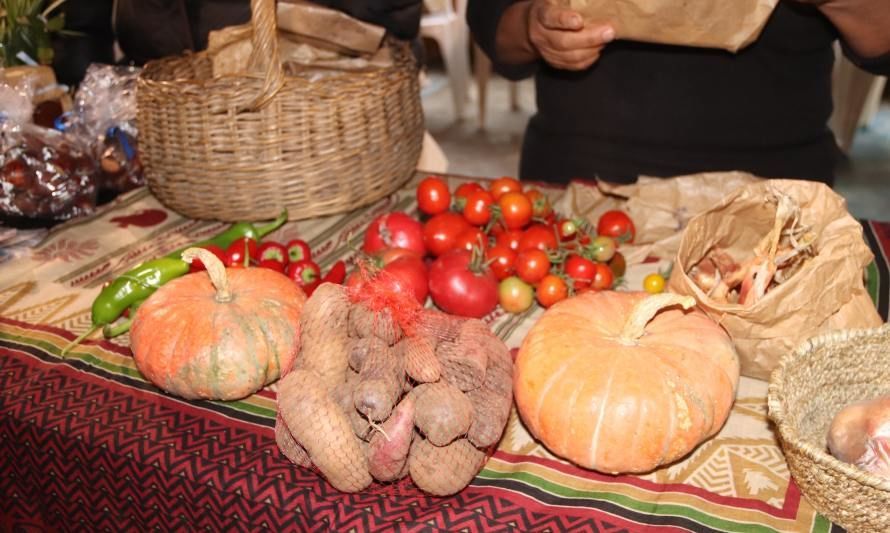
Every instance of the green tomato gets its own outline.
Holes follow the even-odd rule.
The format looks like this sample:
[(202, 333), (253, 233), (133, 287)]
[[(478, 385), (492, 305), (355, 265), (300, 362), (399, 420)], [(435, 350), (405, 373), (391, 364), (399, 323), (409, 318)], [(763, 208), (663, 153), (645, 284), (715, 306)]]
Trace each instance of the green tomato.
[(601, 235), (594, 238), (591, 242), (588, 247), (592, 259), (599, 262), (609, 262), (615, 254), (617, 246), (616, 241), (610, 237)]
[(534, 292), (533, 287), (515, 276), (510, 276), (501, 281), (498, 288), (499, 302), (502, 308), (509, 313), (516, 314), (522, 313), (530, 308), (534, 300)]

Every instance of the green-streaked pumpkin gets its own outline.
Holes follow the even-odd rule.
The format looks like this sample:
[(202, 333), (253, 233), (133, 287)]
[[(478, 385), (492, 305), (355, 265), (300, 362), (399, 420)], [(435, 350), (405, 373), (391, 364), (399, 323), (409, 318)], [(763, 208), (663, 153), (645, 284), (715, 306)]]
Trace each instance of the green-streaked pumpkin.
[(198, 256), (209, 270), (189, 274), (164, 285), (138, 308), (130, 333), (132, 350), (137, 367), (147, 379), (166, 392), (188, 399), (234, 400), (246, 397), (278, 379), (282, 372), (290, 368), (299, 350), (299, 319), (306, 297), (302, 290), (284, 275), (266, 268), (225, 268), (211, 253), (191, 248), (182, 255), (186, 261)]

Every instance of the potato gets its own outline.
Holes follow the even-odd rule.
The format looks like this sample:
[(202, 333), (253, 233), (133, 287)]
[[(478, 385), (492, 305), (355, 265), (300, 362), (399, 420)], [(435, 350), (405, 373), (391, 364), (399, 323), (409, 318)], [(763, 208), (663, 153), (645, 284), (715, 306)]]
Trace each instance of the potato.
[(465, 439), (459, 439), (444, 447), (435, 446), (425, 439), (418, 438), (413, 441), (409, 455), (409, 469), (412, 480), (419, 488), (428, 493), (439, 496), (445, 496), (454, 494), (466, 487), (480, 470), (485, 460), (485, 454), (473, 446)]
[(399, 478), (404, 469), (414, 432), (415, 400), (409, 394), (396, 407), (389, 418), (382, 425), (382, 431), (378, 431), (373, 434), (369, 442), (368, 455), (369, 469), (372, 476), (379, 481), (393, 481)]
[(436, 383), (418, 385), (410, 394), (416, 398), (416, 407), (415, 424), (420, 431), (431, 443), (437, 446), (445, 446), (457, 438), (466, 434), (470, 427), (473, 417), (473, 405), (467, 396), (454, 386), (441, 381)]

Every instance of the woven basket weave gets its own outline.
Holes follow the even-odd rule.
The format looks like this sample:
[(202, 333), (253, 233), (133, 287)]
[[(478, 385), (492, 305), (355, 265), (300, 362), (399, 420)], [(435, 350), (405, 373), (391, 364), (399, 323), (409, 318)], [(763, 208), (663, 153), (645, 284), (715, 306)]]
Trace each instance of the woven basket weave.
[(205, 52), (149, 62), (140, 76), (137, 93), (140, 146), (147, 182), (154, 194), (170, 208), (192, 218), (227, 220), (257, 220), (273, 218), (286, 206), (293, 220), (347, 211), (372, 202), (395, 191), (411, 177), (420, 154), (423, 135), (423, 114), (420, 100), (417, 65), (407, 45), (391, 43), (394, 61), (392, 66), (371, 71), (335, 73), (312, 81), (307, 77), (284, 74), (279, 55), (274, 0), (251, 0), (253, 33), (251, 65), (259, 65), (264, 75), (245, 74), (212, 78), (212, 58)]
[(850, 403), (890, 394), (890, 324), (874, 329), (841, 331), (817, 337), (806, 342), (793, 353), (785, 356), (773, 373), (769, 389), (769, 415), (778, 427), (780, 439), (791, 474), (806, 498), (818, 511), (834, 522), (851, 531), (890, 532), (890, 480), (872, 474), (836, 459), (828, 453), (826, 443), (829, 427), (837, 412)]

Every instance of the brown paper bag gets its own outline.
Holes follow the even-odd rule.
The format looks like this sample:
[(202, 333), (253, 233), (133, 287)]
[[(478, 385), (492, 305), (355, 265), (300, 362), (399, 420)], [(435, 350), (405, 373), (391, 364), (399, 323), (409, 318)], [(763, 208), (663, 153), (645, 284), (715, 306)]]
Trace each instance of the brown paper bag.
[(620, 250), (625, 257), (627, 264), (638, 264), (650, 257), (672, 260), (679, 248), (682, 231), (693, 216), (715, 205), (729, 193), (744, 185), (755, 182), (760, 179), (745, 172), (713, 172), (669, 178), (640, 177), (636, 184), (624, 185), (599, 182), (595, 185), (573, 182), (567, 189), (565, 194), (554, 204), (559, 212), (570, 213), (585, 220), (594, 227), (602, 213), (611, 209), (621, 209), (626, 211), (634, 222), (637, 235), (633, 244), (622, 244)]
[[(863, 272), (874, 256), (863, 239), (861, 225), (847, 212), (845, 200), (822, 183), (791, 180), (769, 180), (750, 184), (727, 196), (720, 204), (693, 218), (683, 234), (668, 286), (669, 291), (695, 296), (700, 308), (725, 328), (733, 340), (741, 359), (742, 375), (766, 380), (781, 357), (809, 338), (832, 329), (877, 327), (882, 321), (864, 287)], [(752, 256), (754, 247), (773, 228), (777, 206), (766, 201), (777, 192), (786, 194), (796, 201), (801, 210), (800, 222), (816, 232), (815, 256), (808, 259), (802, 268), (783, 283), (769, 290), (762, 299), (749, 306), (714, 301), (705, 294), (687, 274), (714, 247), (722, 247), (739, 263)]]
[(714, 48), (719, 48), (734, 52), (756, 40), (779, 0), (708, 0), (688, 1), (666, 0), (560, 0), (563, 4), (579, 12), (588, 19), (600, 22), (612, 22), (618, 38), (646, 42)]

